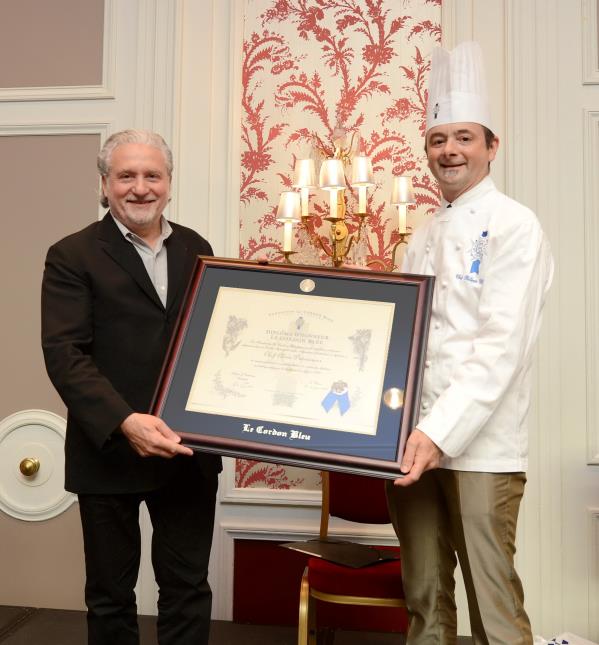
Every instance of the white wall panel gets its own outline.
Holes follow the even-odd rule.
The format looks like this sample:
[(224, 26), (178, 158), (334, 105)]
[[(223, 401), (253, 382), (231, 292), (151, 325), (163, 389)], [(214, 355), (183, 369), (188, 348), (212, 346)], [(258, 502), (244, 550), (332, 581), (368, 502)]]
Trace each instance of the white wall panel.
[(599, 466), (599, 393), (599, 308), (599, 257), (597, 251), (599, 247), (599, 224), (598, 220), (599, 204), (599, 110), (584, 110), (584, 191), (585, 201), (584, 208), (586, 311), (586, 331), (587, 368), (586, 375), (587, 415), (587, 463)]
[(238, 257), (239, 245), (239, 199), (241, 112), (241, 79), (244, 0), (206, 0), (200, 3), (184, 0), (181, 25), (181, 56), (178, 92), (178, 113), (176, 119), (175, 147), (178, 154), (178, 168), (175, 179), (176, 185), (178, 221), (197, 230), (210, 240), (216, 255), (227, 257)]

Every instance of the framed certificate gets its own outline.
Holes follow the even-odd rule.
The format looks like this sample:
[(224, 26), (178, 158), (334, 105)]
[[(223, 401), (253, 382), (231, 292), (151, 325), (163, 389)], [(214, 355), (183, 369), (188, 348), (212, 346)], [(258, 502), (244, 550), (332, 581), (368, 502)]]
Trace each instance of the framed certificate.
[(225, 455), (309, 467), (397, 478), (406, 439), (417, 420), (434, 278), (430, 276), (410, 275), (280, 264), (265, 264), (200, 256), (194, 271), (176, 329), (168, 351), (152, 409), (193, 448)]

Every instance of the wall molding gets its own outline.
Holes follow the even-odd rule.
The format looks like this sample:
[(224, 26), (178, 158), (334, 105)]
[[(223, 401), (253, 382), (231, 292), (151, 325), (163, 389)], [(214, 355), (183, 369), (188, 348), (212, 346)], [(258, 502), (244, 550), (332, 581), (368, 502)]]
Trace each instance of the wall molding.
[[(94, 122), (80, 121), (45, 123), (38, 121), (36, 122), (11, 124), (5, 125), (0, 125), (0, 137), (5, 136), (56, 136), (86, 134), (95, 134), (100, 136), (100, 144), (101, 146), (114, 128), (113, 122)], [(106, 211), (101, 205), (98, 205), (98, 219), (102, 218)], [(98, 177), (98, 195), (100, 191), (100, 181)]]
[(46, 122), (37, 121), (8, 124), (0, 125), (0, 136), (55, 135), (80, 134), (99, 134), (103, 143), (113, 128), (113, 122), (91, 122), (83, 120), (80, 121)]
[(297, 488), (292, 489), (248, 488), (240, 488), (235, 486), (235, 459), (224, 459), (223, 470), (219, 490), (219, 499), (221, 503), (274, 505), (309, 506), (321, 506), (322, 492), (318, 490), (313, 490)]
[[(559, 36), (557, 3), (553, 0), (540, 4), (506, 0), (506, 35), (505, 54), (507, 59), (506, 108), (506, 193), (535, 210), (549, 239), (560, 241), (559, 182), (558, 170), (546, 132), (559, 130), (559, 116), (555, 97), (558, 92), (556, 40)], [(560, 424), (561, 371), (559, 365), (560, 332), (558, 267), (550, 297), (545, 307), (544, 320), (537, 348), (532, 381), (533, 389), (529, 419), (530, 466), (518, 529), (518, 547), (517, 564), (525, 586), (527, 609), (535, 632), (551, 633), (563, 627), (563, 568), (562, 531), (545, 531), (546, 526), (562, 526), (562, 461), (563, 451)], [(554, 251), (557, 258), (559, 251), (558, 246)]]
[(599, 508), (590, 508), (588, 511), (588, 523), (589, 527), (588, 534), (589, 538), (588, 543), (588, 560), (589, 564), (588, 575), (588, 616), (589, 634), (591, 638), (596, 638), (599, 634), (599, 526)]
[[(220, 550), (211, 575), (219, 582), (213, 586), (213, 618), (219, 620), (232, 620), (233, 615), (234, 539), (246, 539), (290, 542), (310, 539), (318, 535), (319, 527), (318, 523), (267, 523), (263, 521), (256, 523), (249, 520), (219, 522), (215, 528), (214, 540), (220, 544)], [(330, 536), (361, 543), (387, 546), (396, 545), (398, 540), (390, 526), (361, 525), (339, 522), (332, 518), (329, 532)]]
[(245, 0), (205, 0), (201, 3), (190, 0), (183, 0), (179, 21), (181, 41), (179, 55), (180, 61), (176, 86), (178, 111), (175, 117), (174, 149), (179, 171), (175, 173), (173, 203), (177, 211), (177, 221), (197, 230), (209, 240), (217, 256), (238, 257), (239, 247), (239, 204), (240, 158), (242, 49)]
[(0, 102), (9, 101), (38, 101), (111, 99), (115, 98), (114, 83), (116, 68), (116, 54), (117, 22), (115, 8), (115, 0), (104, 0), (103, 58), (102, 65), (102, 83), (98, 85), (62, 86), (4, 88), (0, 88)]
[(581, 6), (582, 20), (582, 80), (583, 84), (599, 84), (599, 45), (598, 41), (599, 37), (598, 28), (598, 4), (597, 0), (582, 0)]
[(587, 464), (599, 465), (599, 400), (597, 396), (599, 389), (599, 342), (596, 331), (599, 327), (599, 259), (596, 254), (599, 247), (599, 226), (597, 222), (597, 214), (599, 210), (599, 185), (597, 181), (599, 174), (599, 111), (584, 110), (584, 192), (585, 198), (584, 213), (586, 312), (586, 343), (587, 365), (586, 377), (587, 425)]
[(229, 122), (228, 127), (229, 138), (227, 147), (229, 151), (225, 211), (228, 215), (226, 228), (227, 252), (230, 257), (239, 258), (240, 230), (240, 204), (239, 200), (241, 168), (241, 128), (242, 112), (241, 108), (242, 86), (242, 73), (244, 26), (244, 19), (248, 0), (232, 0), (229, 28), (230, 32), (231, 56), (229, 62), (229, 82), (230, 94), (228, 118)]
[(459, 42), (472, 40), (474, 36), (474, 0), (443, 0), (441, 4), (441, 18), (442, 46), (447, 49), (453, 49)]
[(181, 27), (179, 17), (180, 10), (176, 0), (146, 0), (139, 5), (136, 97), (144, 98), (135, 102), (135, 119), (136, 127), (152, 129), (162, 134), (167, 141), (172, 141), (173, 135), (174, 102), (177, 95), (175, 91), (177, 75), (176, 63), (178, 59), (178, 49), (176, 45), (178, 37), (178, 31)]

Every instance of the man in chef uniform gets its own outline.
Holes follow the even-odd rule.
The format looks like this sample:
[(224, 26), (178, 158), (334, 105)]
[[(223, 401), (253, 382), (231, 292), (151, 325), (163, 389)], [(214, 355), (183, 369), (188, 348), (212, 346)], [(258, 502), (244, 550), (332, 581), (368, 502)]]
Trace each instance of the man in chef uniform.
[(534, 212), (498, 191), (489, 175), (490, 162), (495, 158), (499, 143), (491, 128), (480, 47), (475, 43), (463, 43), (450, 52), (440, 49), (433, 51), (427, 113), (426, 149), (429, 167), (439, 184), (442, 200), (437, 213), (415, 232), (404, 257), (402, 272), (436, 276), (419, 421), (409, 437), (400, 470), (407, 474), (387, 487), (391, 516), (402, 547), (403, 580), (410, 621), (407, 645), (455, 644), (457, 631), (454, 592), (454, 571), (458, 557), (465, 582), (474, 644), (506, 645), (533, 644), (530, 623), (523, 606), (523, 588), (514, 567), (517, 516), (526, 481), (527, 457), (526, 416), (530, 400), (530, 376), (533, 352), (541, 321), (541, 311), (552, 278), (553, 264), (549, 246)]

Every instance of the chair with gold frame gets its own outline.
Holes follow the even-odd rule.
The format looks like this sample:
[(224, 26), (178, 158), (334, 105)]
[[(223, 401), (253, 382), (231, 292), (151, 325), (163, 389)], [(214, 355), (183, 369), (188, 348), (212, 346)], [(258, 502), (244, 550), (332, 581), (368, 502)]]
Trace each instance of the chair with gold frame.
[[(357, 568), (348, 567), (319, 558), (313, 557), (308, 560), (301, 582), (299, 614), (298, 645), (317, 645), (316, 600), (337, 604), (389, 608), (396, 608), (403, 614), (397, 618), (403, 630), (407, 630), (407, 621), (401, 576), (401, 564), (399, 559), (385, 560), (369, 566)], [(320, 529), (320, 539), (326, 539), (328, 535), (329, 516), (337, 517), (354, 522), (372, 524), (386, 524), (390, 522), (386, 501), (384, 480), (378, 478), (322, 471), (322, 505)], [(387, 547), (393, 551), (399, 554), (399, 547)], [(329, 643), (332, 635), (329, 631)]]

